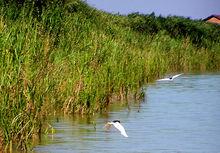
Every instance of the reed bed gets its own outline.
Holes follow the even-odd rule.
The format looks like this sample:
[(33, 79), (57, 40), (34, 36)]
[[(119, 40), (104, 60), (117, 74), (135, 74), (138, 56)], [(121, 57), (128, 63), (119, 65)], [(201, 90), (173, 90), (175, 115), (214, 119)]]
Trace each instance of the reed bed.
[[(33, 10), (27, 14), (26, 8), (22, 8), (19, 14), (14, 14), (14, 8), (6, 8), (2, 7), (0, 18), (0, 115), (0, 150), (5, 151), (11, 151), (14, 147), (27, 151), (32, 143), (31, 139), (38, 139), (40, 134), (51, 130), (51, 126), (48, 123), (47, 119), (56, 113), (61, 111), (66, 114), (78, 113), (79, 114), (89, 114), (100, 113), (107, 110), (108, 105), (112, 102), (120, 100), (126, 100), (130, 94), (134, 94), (138, 99), (142, 94), (141, 87), (145, 84), (152, 81), (166, 73), (179, 71), (183, 72), (202, 71), (216, 71), (220, 69), (220, 46), (215, 42), (211, 48), (199, 47), (192, 44), (190, 40), (186, 38), (176, 39), (168, 35), (163, 31), (154, 35), (142, 34), (125, 25), (128, 19), (124, 16), (111, 15), (101, 12), (89, 7), (80, 1), (73, 1), (72, 3), (68, 3), (63, 7), (51, 7), (47, 10), (43, 10), (41, 15), (36, 17), (32, 14)], [(73, 10), (78, 7), (78, 11)], [(85, 10), (82, 6), (86, 6)]]

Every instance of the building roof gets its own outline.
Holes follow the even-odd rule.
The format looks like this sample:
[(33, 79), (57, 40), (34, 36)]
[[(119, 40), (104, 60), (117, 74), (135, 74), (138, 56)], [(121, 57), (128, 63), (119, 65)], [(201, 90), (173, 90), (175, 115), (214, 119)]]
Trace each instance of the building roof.
[(209, 19), (214, 17), (215, 18), (219, 19), (220, 21), (220, 15), (211, 15), (204, 19), (204, 21), (210, 20)]

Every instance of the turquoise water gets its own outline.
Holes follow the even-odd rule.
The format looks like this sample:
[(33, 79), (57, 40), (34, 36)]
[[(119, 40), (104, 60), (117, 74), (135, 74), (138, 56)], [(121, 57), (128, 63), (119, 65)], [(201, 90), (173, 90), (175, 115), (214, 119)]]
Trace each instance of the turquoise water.
[[(127, 105), (121, 104), (113, 105), (111, 110), (108, 114), (104, 114), (91, 117), (86, 116), (82, 117), (77, 116), (69, 117), (60, 117), (54, 120), (53, 126), (56, 130), (55, 134), (47, 136), (43, 136), (41, 143), (34, 148), (34, 152), (39, 153), (67, 153), (71, 152), (78, 153), (95, 153), (99, 152), (112, 153), (120, 153), (124, 152), (129, 153), (220, 153), (220, 74), (206, 74), (204, 75), (183, 75), (171, 82), (156, 82), (145, 87), (146, 95), (144, 100), (141, 104), (132, 102)], [(125, 138), (116, 130), (114, 128), (109, 131), (105, 131), (103, 127), (106, 122), (115, 119), (119, 119), (126, 130), (129, 137)]]

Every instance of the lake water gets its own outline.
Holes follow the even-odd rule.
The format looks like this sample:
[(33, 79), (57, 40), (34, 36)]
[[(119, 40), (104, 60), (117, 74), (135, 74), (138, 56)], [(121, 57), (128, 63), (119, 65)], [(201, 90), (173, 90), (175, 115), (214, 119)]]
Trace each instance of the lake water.
[[(113, 105), (110, 112), (107, 114), (98, 115), (93, 117), (81, 117), (77, 116), (73, 117), (62, 117), (55, 119), (52, 125), (56, 130), (55, 134), (42, 137), (41, 143), (34, 148), (34, 153), (96, 153), (100, 152), (111, 153), (190, 153), (220, 153), (220, 74), (216, 74), (194, 75), (183, 75), (171, 82), (156, 82), (149, 85), (146, 89), (146, 94), (144, 102), (140, 103), (141, 104), (130, 102), (129, 107), (122, 104)], [(126, 130), (129, 137), (127, 138), (123, 137), (118, 131), (113, 128), (111, 131), (106, 131), (103, 127), (106, 122), (115, 119), (119, 119)]]

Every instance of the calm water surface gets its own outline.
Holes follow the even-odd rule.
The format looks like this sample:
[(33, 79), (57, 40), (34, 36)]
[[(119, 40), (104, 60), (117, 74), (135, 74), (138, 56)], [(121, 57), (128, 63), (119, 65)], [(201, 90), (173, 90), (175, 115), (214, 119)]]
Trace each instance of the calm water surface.
[[(133, 103), (128, 107), (118, 103), (117, 106), (112, 106), (110, 113), (93, 117), (62, 117), (54, 120), (53, 125), (56, 130), (55, 134), (43, 137), (41, 143), (33, 149), (35, 153), (96, 153), (100, 152), (111, 153), (120, 153), (124, 152), (129, 153), (220, 153), (220, 74), (207, 74), (205, 75), (184, 75), (171, 82), (157, 82), (148, 86), (146, 89), (146, 95), (145, 100), (141, 104)], [(118, 131), (113, 128), (110, 132), (106, 132), (103, 127), (106, 122), (115, 119), (119, 119), (125, 128), (129, 137), (127, 138), (123, 137)]]

